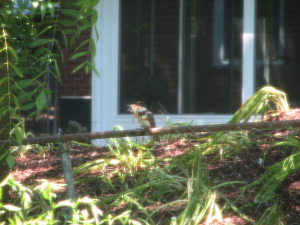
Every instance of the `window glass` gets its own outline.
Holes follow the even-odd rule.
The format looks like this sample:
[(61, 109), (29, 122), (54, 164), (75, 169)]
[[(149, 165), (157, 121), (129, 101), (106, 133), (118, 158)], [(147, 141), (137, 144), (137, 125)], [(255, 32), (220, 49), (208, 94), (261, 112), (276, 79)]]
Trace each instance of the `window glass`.
[(138, 100), (144, 101), (152, 111), (156, 112), (160, 109), (166, 114), (174, 114), (181, 113), (185, 114), (202, 113), (208, 114), (221, 113), (232, 113), (240, 107), (241, 101), (242, 35), (243, 0), (232, 0), (196, 1), (192, 0), (179, 1), (155, 0), (124, 0), (119, 2), (121, 6), (120, 21), (120, 72), (119, 113), (126, 113), (128, 104)]
[(179, 5), (178, 1), (159, 0), (155, 1), (143, 0), (127, 0), (125, 1), (120, 1), (121, 5), (121, 44), (120, 87), (120, 112), (123, 113), (127, 112), (127, 105), (138, 100), (144, 101), (150, 110), (157, 113), (160, 108), (165, 113), (177, 114), (178, 78), (178, 37)]
[(241, 85), (242, 53), (242, 31), (243, 1), (237, 0), (226, 1), (222, 0), (217, 0), (213, 1), (186, 1), (185, 10), (185, 58), (184, 85), (184, 113), (232, 113), (240, 107), (241, 101)]
[(269, 0), (265, 1), (257, 1), (256, 37), (256, 75), (255, 86), (257, 90), (266, 85), (271, 85), (287, 93), (291, 107), (299, 107), (300, 103), (300, 90), (299, 86), (300, 78), (300, 68), (299, 64), (300, 54), (300, 40), (299, 36), (300, 30), (300, 16), (299, 11), (300, 5), (300, 1), (284, 0)]

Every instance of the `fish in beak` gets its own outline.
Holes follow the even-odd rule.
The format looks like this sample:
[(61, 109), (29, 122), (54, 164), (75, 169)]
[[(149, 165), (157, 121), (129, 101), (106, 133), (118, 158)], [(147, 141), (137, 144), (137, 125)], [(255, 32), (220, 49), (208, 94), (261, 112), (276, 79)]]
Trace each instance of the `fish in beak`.
[(128, 108), (129, 106), (128, 111), (133, 113), (132, 123), (134, 123), (134, 119), (136, 118), (139, 122), (138, 109), (138, 105), (134, 104), (132, 104), (128, 105)]

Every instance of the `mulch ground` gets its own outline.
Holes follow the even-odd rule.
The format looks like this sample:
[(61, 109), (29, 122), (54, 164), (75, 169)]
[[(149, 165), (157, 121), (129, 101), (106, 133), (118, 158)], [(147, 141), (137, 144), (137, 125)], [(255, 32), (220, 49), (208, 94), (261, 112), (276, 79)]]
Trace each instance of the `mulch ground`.
[[(251, 138), (252, 144), (245, 149), (225, 159), (214, 160), (216, 156), (215, 154), (205, 156), (205, 160), (208, 164), (209, 172), (213, 186), (224, 182), (237, 181), (243, 181), (249, 184), (257, 179), (264, 174), (269, 166), (300, 150), (293, 147), (279, 146), (270, 148), (269, 141), (286, 141), (292, 135), (295, 140), (299, 140), (298, 130), (294, 130), (276, 129), (278, 130), (260, 131), (249, 135)], [(15, 165), (10, 174), (17, 180), (20, 181), (31, 186), (33, 178), (37, 184), (44, 179), (52, 182), (59, 183), (64, 183), (60, 154), (58, 150), (49, 150), (43, 155), (39, 155), (33, 151), (28, 151), (22, 156), (15, 157)], [(293, 174), (288, 177), (278, 189), (274, 198), (275, 204), (282, 204), (283, 212), (285, 216), (284, 220), (289, 224), (300, 224), (300, 170), (296, 170)], [(107, 147), (86, 147), (75, 144), (71, 144), (71, 157), (73, 169), (86, 162), (87, 162), (105, 157), (109, 151)], [(168, 156), (174, 157), (185, 152), (192, 147), (192, 141), (188, 142), (181, 140), (175, 140), (177, 141), (165, 142), (152, 151), (156, 158), (162, 158)], [(77, 195), (82, 196), (86, 195), (93, 196), (109, 195), (109, 190), (100, 179), (99, 181), (87, 182), (76, 186)], [(184, 209), (183, 205), (164, 207), (154, 219), (157, 224), (163, 224), (169, 221), (171, 217), (179, 214)], [(219, 223), (213, 220), (208, 223), (204, 222), (200, 224), (236, 224), (243, 225), (254, 224), (244, 220), (232, 210), (226, 210), (223, 215), (223, 223)], [(240, 210), (246, 215), (254, 221), (258, 220), (269, 205), (263, 204), (253, 205)], [(269, 116), (268, 121), (281, 120), (289, 120), (300, 119), (300, 109), (294, 109), (283, 113), (274, 113)], [(239, 194), (239, 188), (244, 186), (235, 184), (218, 189), (224, 196), (230, 200), (234, 201)], [(254, 197), (262, 184), (246, 190), (244, 196), (234, 205), (238, 207), (253, 202)], [(99, 170), (82, 176), (74, 177), (75, 179), (80, 179), (99, 176), (103, 173)], [(165, 203), (158, 202), (156, 206), (147, 206), (150, 211)], [(223, 205), (225, 202), (221, 199), (217, 199), (218, 204)], [(63, 188), (60, 195), (63, 199)], [(136, 179), (130, 180), (133, 184)], [(265, 163), (260, 163), (263, 158)]]

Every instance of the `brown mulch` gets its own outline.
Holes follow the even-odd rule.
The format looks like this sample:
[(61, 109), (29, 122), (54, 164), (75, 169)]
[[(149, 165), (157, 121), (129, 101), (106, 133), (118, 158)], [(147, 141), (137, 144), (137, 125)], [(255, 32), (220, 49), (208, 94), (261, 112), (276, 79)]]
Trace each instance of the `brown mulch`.
[[(299, 140), (299, 134), (293, 130), (277, 129), (278, 130), (259, 131), (249, 135), (253, 144), (245, 149), (225, 159), (221, 159), (215, 160), (217, 154), (206, 155), (205, 160), (208, 164), (209, 173), (211, 178), (212, 186), (231, 181), (243, 181), (249, 184), (257, 179), (264, 174), (269, 166), (280, 161), (298, 150), (293, 147), (279, 146), (270, 148), (269, 141), (279, 140), (286, 141), (293, 134), (293, 138)], [(39, 155), (33, 151), (29, 151), (22, 156), (15, 157), (15, 165), (10, 174), (16, 179), (28, 185), (32, 184), (33, 178), (37, 184), (44, 179), (56, 183), (64, 183), (60, 154), (58, 150), (49, 150), (43, 155)], [(278, 189), (274, 199), (278, 204), (282, 204), (283, 211), (287, 224), (300, 224), (300, 170), (296, 170), (294, 174), (290, 175)], [(109, 151), (108, 147), (86, 147), (75, 144), (71, 144), (71, 157), (73, 169), (86, 162), (98, 159), (105, 158)], [(156, 158), (170, 157), (174, 157), (185, 152), (192, 147), (196, 140), (193, 139), (188, 142), (181, 140), (166, 142), (156, 147), (152, 152)], [(79, 196), (89, 195), (98, 197), (102, 195), (108, 196), (117, 192), (107, 187), (103, 181), (86, 182), (76, 186), (76, 191)], [(254, 223), (248, 222), (232, 210), (223, 211), (223, 223), (218, 222), (213, 218), (200, 224), (228, 224), (249, 225)], [(184, 206), (179, 204), (171, 207), (166, 207), (159, 211), (154, 219), (157, 224), (164, 224), (183, 210)], [(275, 112), (265, 119), (269, 121), (280, 120), (289, 120), (300, 119), (300, 109), (292, 109), (287, 112)], [(244, 209), (241, 209), (244, 214), (254, 221), (261, 217), (264, 212), (269, 206), (263, 204), (255, 205), (253, 204)], [(234, 201), (240, 194), (239, 190), (244, 184), (234, 184), (217, 189), (229, 200)], [(252, 203), (255, 195), (263, 183), (247, 190), (244, 195), (235, 205), (237, 207)], [(74, 176), (75, 180), (90, 177), (95, 177), (103, 175), (101, 169), (81, 176)], [(146, 207), (150, 212), (167, 202), (157, 202), (157, 205), (150, 205)], [(134, 185), (136, 178), (134, 177), (127, 181), (129, 188)], [(217, 199), (218, 205), (223, 205), (226, 203), (221, 199)], [(179, 196), (170, 196), (170, 200), (175, 200)], [(262, 165), (259, 161), (264, 159)], [(121, 186), (119, 191), (123, 191)]]

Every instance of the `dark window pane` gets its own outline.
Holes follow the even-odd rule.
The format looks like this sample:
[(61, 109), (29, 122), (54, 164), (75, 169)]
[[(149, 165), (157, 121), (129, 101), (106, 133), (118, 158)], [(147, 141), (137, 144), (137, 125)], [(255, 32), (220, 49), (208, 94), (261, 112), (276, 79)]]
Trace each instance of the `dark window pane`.
[(140, 100), (145, 102), (150, 110), (157, 112), (160, 108), (166, 113), (177, 113), (178, 79), (178, 38), (179, 28), (178, 24), (179, 18), (179, 1), (155, 0), (127, 0), (125, 1), (120, 1), (121, 5), (121, 51), (120, 80), (120, 113), (127, 113), (127, 104)]
[(287, 93), (291, 107), (300, 107), (300, 90), (299, 86), (300, 80), (300, 17), (300, 1), (290, 0), (269, 0), (267, 1), (257, 1), (257, 21), (256, 25), (257, 29), (256, 50), (256, 90), (257, 90), (265, 85), (271, 85)]
[[(128, 104), (138, 100), (145, 101), (149, 108), (155, 112), (160, 108), (165, 113), (178, 113), (178, 105), (182, 105), (182, 113), (231, 113), (238, 109), (241, 103), (241, 90), (242, 24), (243, 0), (230, 0), (198, 1), (186, 0), (180, 15), (179, 1), (155, 0), (121, 0), (121, 41), (120, 90), (120, 113), (126, 113)], [(178, 84), (178, 72), (180, 63), (182, 63), (182, 83)], [(178, 55), (180, 45), (183, 49), (182, 56)], [(182, 95), (182, 102), (178, 102), (178, 94)], [(181, 21), (182, 34), (178, 34)]]
[(224, 0), (206, 1), (191, 1), (186, 1), (185, 10), (185, 50), (184, 63), (185, 67), (184, 74), (184, 113), (232, 113), (240, 107), (241, 101), (242, 38), (242, 23), (243, 1), (239, 0), (223, 1)]

